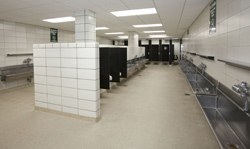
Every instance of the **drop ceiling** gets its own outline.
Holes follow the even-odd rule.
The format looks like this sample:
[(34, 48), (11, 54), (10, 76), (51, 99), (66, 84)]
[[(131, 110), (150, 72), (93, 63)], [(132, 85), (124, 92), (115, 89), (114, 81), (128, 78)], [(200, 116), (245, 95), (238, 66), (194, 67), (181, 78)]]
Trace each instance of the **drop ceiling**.
[[(208, 4), (211, 0), (0, 0), (0, 19), (47, 27), (51, 27), (70, 31), (74, 31), (74, 22), (61, 23), (55, 24), (44, 22), (41, 20), (46, 19), (70, 16), (74, 16), (74, 11), (79, 10), (88, 9), (96, 12), (96, 17), (97, 27), (107, 27), (111, 29), (107, 30), (98, 30), (96, 35), (110, 38), (116, 38), (118, 35), (106, 35), (105, 32), (124, 32), (124, 35), (128, 35), (128, 31), (136, 31), (139, 35), (140, 38), (145, 38), (149, 35), (142, 32), (144, 31), (165, 30), (166, 34), (172, 38), (180, 38), (202, 11)], [(156, 8), (158, 14), (144, 15), (140, 16), (116, 17), (109, 12), (113, 11), (117, 11), (135, 9), (141, 9), (144, 8)], [(131, 25), (148, 24), (157, 24), (162, 23), (163, 27), (139, 28), (135, 28)]]

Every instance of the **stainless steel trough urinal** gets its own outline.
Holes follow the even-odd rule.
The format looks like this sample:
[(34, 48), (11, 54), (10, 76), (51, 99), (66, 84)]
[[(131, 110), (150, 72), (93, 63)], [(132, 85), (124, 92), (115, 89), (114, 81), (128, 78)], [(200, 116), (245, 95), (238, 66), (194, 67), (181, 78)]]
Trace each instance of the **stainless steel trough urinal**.
[(250, 119), (249, 115), (237, 106), (232, 102), (232, 99), (225, 95), (222, 91), (218, 89), (217, 91), (217, 95), (198, 95), (197, 93), (196, 97), (210, 125), (219, 143), (221, 148), (226, 149), (246, 149), (250, 148)]
[(20, 65), (16, 65), (3, 67), (0, 69), (1, 71), (1, 81), (6, 81), (13, 80), (17, 79), (26, 78), (30, 81), (30, 78), (34, 77), (33, 76), (33, 64), (22, 64)]

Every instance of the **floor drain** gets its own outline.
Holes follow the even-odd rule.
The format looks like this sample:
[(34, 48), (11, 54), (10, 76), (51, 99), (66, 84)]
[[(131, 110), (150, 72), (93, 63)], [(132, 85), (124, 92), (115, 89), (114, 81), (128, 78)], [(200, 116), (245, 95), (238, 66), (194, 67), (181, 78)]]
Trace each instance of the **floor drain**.
[(183, 94), (186, 96), (190, 96), (191, 95), (187, 93)]
[(123, 85), (121, 86), (127, 87), (127, 85)]
[(238, 149), (240, 148), (236, 145), (232, 144), (230, 144), (225, 145), (229, 148), (227, 149)]

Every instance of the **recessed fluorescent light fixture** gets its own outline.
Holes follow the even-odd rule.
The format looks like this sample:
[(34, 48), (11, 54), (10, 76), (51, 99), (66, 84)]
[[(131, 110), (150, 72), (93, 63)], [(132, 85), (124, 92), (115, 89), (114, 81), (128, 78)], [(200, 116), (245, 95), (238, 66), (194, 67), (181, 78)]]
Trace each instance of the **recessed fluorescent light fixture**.
[(129, 37), (127, 36), (118, 36), (118, 38), (120, 38), (125, 39)]
[(159, 27), (163, 25), (161, 24), (145, 24), (141, 25), (132, 25), (136, 28), (140, 28), (147, 27)]
[(125, 33), (121, 32), (114, 32), (112, 33), (106, 33), (104, 34), (110, 35), (123, 34)]
[(144, 33), (161, 33), (166, 32), (164, 30), (161, 30), (157, 31), (144, 31)]
[(157, 13), (155, 8), (149, 8), (145, 9), (136, 9), (132, 10), (118, 11), (110, 12), (117, 17), (129, 16), (142, 15), (155, 14)]
[(75, 18), (73, 17), (63, 17), (61, 18), (56, 18), (48, 19), (44, 19), (43, 21), (52, 23), (56, 23), (69, 22), (75, 21)]
[(96, 27), (95, 30), (106, 30), (110, 28), (104, 27)]
[(167, 37), (167, 35), (163, 34), (161, 35), (149, 35), (149, 37), (154, 38), (160, 38)]

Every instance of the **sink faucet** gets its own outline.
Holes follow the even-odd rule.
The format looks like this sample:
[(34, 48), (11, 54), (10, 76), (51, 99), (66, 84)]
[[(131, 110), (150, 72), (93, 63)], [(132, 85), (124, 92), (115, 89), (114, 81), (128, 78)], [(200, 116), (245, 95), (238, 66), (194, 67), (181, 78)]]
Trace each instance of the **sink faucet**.
[(32, 59), (30, 58), (26, 58), (28, 59), (24, 59), (23, 63), (27, 63), (28, 68), (30, 65), (29, 65)]
[(237, 85), (233, 85), (232, 88), (235, 92), (239, 93), (244, 101), (245, 101), (244, 110), (244, 111), (248, 111), (248, 106), (249, 102), (247, 96), (250, 95), (250, 87), (248, 83), (246, 82), (241, 82), (241, 83)]
[(207, 67), (206, 64), (202, 63), (197, 67), (201, 69), (202, 73), (202, 75)]

